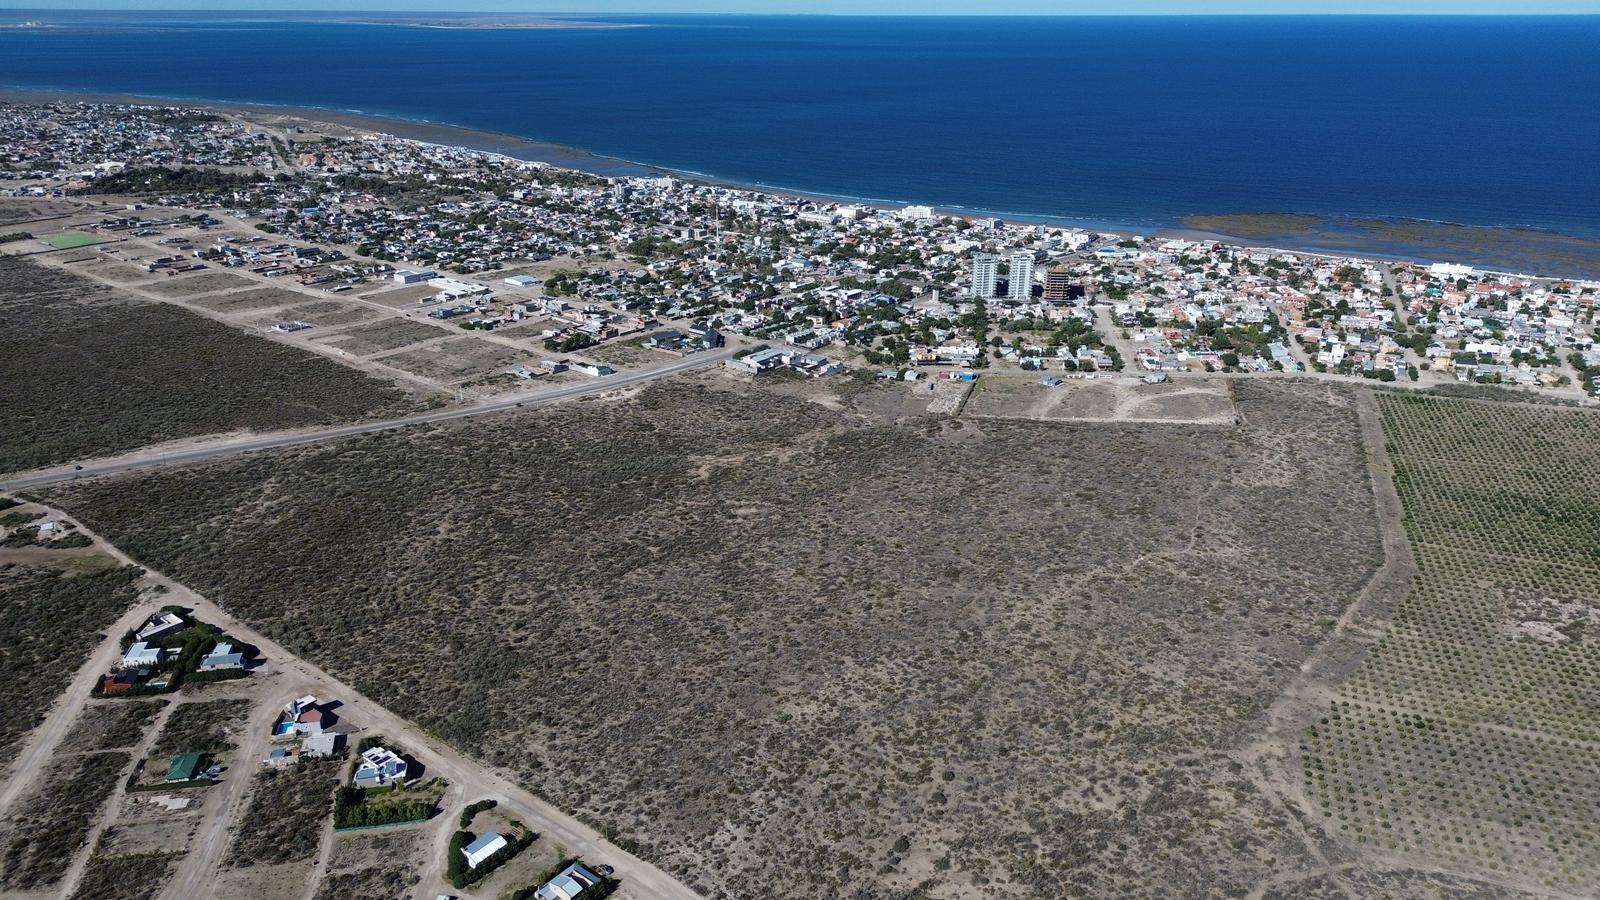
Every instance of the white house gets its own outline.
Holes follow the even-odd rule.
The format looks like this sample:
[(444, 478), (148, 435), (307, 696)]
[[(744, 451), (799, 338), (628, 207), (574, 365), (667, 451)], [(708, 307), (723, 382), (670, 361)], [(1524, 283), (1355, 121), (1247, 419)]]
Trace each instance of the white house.
[(162, 649), (146, 642), (140, 641), (132, 644), (125, 653), (121, 661), (121, 668), (135, 668), (151, 666), (158, 664), (161, 658)]
[(170, 611), (163, 611), (150, 617), (144, 626), (136, 634), (136, 640), (143, 641), (168, 633), (182, 626), (185, 622), (181, 617)]
[(508, 842), (502, 834), (490, 832), (479, 837), (464, 847), (460, 851), (464, 854), (468, 869), (477, 867), (500, 850), (508, 846)]
[(600, 882), (601, 878), (580, 863), (571, 864), (549, 881), (537, 889), (535, 896), (536, 900), (574, 900), (582, 895), (584, 891)]
[(362, 761), (354, 773), (353, 782), (358, 787), (370, 787), (381, 786), (395, 780), (404, 781), (409, 767), (402, 758), (385, 748), (379, 746), (368, 749), (361, 754)]

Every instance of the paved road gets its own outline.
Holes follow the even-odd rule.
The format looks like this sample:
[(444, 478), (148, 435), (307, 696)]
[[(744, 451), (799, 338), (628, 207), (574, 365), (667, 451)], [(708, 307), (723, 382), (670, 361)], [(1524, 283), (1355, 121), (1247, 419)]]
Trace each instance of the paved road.
[(0, 493), (48, 485), (79, 478), (111, 474), (137, 469), (181, 465), (253, 452), (302, 445), (408, 427), (430, 425), (524, 407), (538, 406), (597, 394), (717, 364), (731, 358), (738, 350), (733, 347), (696, 354), (663, 366), (628, 372), (571, 385), (514, 395), (455, 408), (401, 418), (297, 432), (288, 432), (221, 441), (203, 446), (169, 452), (149, 450), (107, 460), (84, 462), (79, 469), (68, 465), (18, 474), (0, 482)]

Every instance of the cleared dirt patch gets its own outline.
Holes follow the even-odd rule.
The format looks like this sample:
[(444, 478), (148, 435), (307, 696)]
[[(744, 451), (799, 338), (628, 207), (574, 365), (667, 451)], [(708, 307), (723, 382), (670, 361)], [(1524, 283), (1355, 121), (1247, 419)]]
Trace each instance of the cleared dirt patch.
[[(156, 852), (184, 852), (196, 833), (200, 819), (198, 815), (191, 815), (151, 821), (119, 822), (111, 825), (103, 832), (100, 844), (100, 852), (115, 855), (140, 854)], [(192, 811), (197, 813), (199, 806), (191, 806)]]
[(192, 302), (196, 305), (225, 314), (278, 307), (304, 302), (309, 299), (308, 295), (287, 289), (272, 287), (257, 288), (206, 297), (195, 298)]
[(145, 286), (150, 292), (174, 299), (184, 299), (211, 292), (236, 289), (250, 286), (255, 283), (248, 279), (228, 272), (212, 270), (193, 274), (168, 277)]
[(1233, 424), (1235, 413), (1229, 381), (1190, 379), (1153, 385), (1134, 379), (1065, 380), (1052, 388), (1034, 379), (1007, 377), (982, 377), (965, 407), (964, 415), (980, 417), (1015, 418), (1057, 421), (1181, 423), (1213, 425)]
[(349, 329), (333, 336), (318, 340), (325, 345), (361, 356), (368, 356), (400, 348), (426, 340), (445, 336), (449, 333), (432, 326), (395, 318), (390, 318), (382, 321)]
[(430, 378), (452, 381), (495, 372), (519, 363), (528, 364), (535, 362), (535, 356), (529, 351), (523, 351), (471, 337), (456, 337), (435, 345), (384, 357), (384, 364)]

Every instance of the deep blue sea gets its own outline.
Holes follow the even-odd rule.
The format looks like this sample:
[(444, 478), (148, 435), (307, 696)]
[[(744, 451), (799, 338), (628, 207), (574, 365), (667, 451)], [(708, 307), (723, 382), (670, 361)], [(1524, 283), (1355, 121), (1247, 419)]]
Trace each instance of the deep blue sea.
[(1276, 212), (1403, 217), (1482, 225), (1526, 226), (1600, 239), (1600, 17), (1513, 18), (1063, 18), (607, 17), (602, 21), (645, 25), (626, 29), (452, 29), (176, 13), (134, 15), (7, 11), (0, 26), (34, 18), (65, 28), (0, 28), (0, 84), (334, 108), (495, 130), (734, 181), (874, 199), (1108, 222), (1164, 225), (1185, 214)]

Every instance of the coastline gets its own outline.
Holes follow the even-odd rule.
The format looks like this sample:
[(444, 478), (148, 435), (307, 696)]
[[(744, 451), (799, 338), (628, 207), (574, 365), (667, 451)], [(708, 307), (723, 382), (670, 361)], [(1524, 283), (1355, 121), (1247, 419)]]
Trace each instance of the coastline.
[[(1458, 224), (1406, 218), (1342, 217), (1279, 212), (1212, 213), (1181, 216), (1171, 221), (1134, 223), (1083, 217), (975, 209), (928, 202), (938, 213), (971, 219), (992, 217), (1015, 223), (1074, 228), (1116, 235), (1136, 235), (1205, 242), (1333, 257), (1355, 257), (1425, 264), (1440, 262), (1464, 263), (1489, 272), (1555, 279), (1600, 280), (1600, 241), (1543, 230)], [(695, 183), (804, 199), (893, 209), (927, 200), (872, 198), (721, 178), (713, 175), (600, 154), (584, 149), (498, 131), (354, 110), (141, 94), (68, 90), (0, 85), (0, 103), (32, 104), (62, 102), (182, 106), (251, 119), (270, 126), (272, 118), (351, 133), (374, 132), (435, 145), (464, 148), (609, 177), (644, 177), (668, 175)]]

